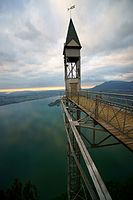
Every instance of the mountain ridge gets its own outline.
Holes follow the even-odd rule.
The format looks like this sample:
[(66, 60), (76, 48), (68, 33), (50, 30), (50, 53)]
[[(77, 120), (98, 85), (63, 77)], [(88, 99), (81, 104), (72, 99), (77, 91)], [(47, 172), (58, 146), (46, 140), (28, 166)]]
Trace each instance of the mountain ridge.
[(93, 91), (99, 91), (97, 92), (104, 91), (119, 91), (117, 90), (122, 91), (133, 91), (133, 81), (127, 82), (129, 81), (107, 81), (103, 83), (94, 87), (94, 88), (89, 89)]

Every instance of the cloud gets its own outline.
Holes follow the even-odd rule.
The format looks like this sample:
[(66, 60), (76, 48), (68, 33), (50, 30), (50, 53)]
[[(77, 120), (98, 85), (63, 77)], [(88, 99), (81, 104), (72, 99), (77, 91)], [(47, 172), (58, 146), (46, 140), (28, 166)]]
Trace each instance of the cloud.
[(87, 78), (83, 79), (83, 84), (85, 85), (89, 84), (87, 85), (94, 85), (94, 81), (96, 85), (97, 84), (101, 84), (99, 83), (111, 80), (117, 80), (132, 81), (133, 79), (133, 69), (132, 65), (128, 65), (123, 67), (113, 66), (103, 67), (91, 70), (88, 70), (87, 74), (86, 72), (86, 77)]
[[(129, 0), (129, 1), (108, 1), (105, 0), (101, 1), (93, 0), (95, 1), (86, 1), (84, 0), (83, 3), (82, 17), (79, 19), (80, 27), (84, 27), (83, 28), (81, 28), (82, 35), (81, 33), (83, 48), (85, 45), (85, 50), (90, 54), (97, 54), (103, 52), (110, 53), (111, 51), (115, 51), (121, 49), (121, 48), (125, 48), (133, 45), (133, 36), (132, 32), (133, 22), (132, 18), (133, 18), (132, 14), (133, 2)], [(87, 23), (83, 26), (83, 22)]]
[(34, 25), (29, 22), (27, 22), (25, 26), (27, 30), (16, 33), (16, 35), (14, 35), (23, 40), (27, 40), (31, 41), (35, 40), (39, 37), (41, 36), (41, 32), (36, 29)]
[[(70, 5), (68, 1), (56, 0), (11, 0), (1, 0), (0, 3), (0, 88), (21, 87), (59, 86), (64, 85), (64, 70), (62, 53), (69, 21), (69, 13), (67, 9)], [(131, 81), (133, 77), (132, 64), (133, 66), (133, 11), (133, 0), (101, 0), (80, 0), (78, 1), (74, 0), (71, 2), (77, 6), (72, 12), (73, 20), (82, 45), (82, 55), (81, 59), (82, 63), (82, 81), (84, 85), (94, 85), (105, 81), (114, 79)]]
[[(27, 1), (23, 0), (11, 0), (13, 1), (7, 0), (1, 0), (0, 3), (0, 12), (6, 14), (12, 13), (13, 14), (15, 12), (23, 11), (25, 8), (25, 2)], [(28, 3), (30, 0), (27, 0)]]
[(82, 81), (84, 85), (90, 85), (99, 84), (105, 81), (113, 80), (117, 80), (132, 81), (133, 79), (133, 57), (132, 59), (133, 48), (129, 47), (128, 49), (122, 49), (116, 52), (117, 51), (113, 51), (113, 52), (109, 54), (107, 53), (108, 54), (95, 55), (94, 57), (90, 57), (89, 61), (88, 62), (88, 57), (84, 59), (82, 67)]

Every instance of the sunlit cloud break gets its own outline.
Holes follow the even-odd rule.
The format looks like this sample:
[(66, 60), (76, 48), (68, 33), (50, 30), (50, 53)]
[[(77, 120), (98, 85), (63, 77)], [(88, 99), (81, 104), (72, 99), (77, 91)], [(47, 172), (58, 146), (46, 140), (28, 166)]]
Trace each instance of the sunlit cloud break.
[[(12, 88), (8, 89), (0, 89), (0, 92), (9, 93), (17, 92), (30, 91), (43, 91), (58, 90), (64, 90), (65, 88), (66, 87), (62, 86), (57, 87), (59, 86), (55, 87), (54, 86), (52, 87), (46, 87), (32, 88), (18, 88), (10, 89)], [(88, 89), (94, 87), (92, 86), (82, 86), (83, 89)]]
[(57, 90), (64, 90), (64, 87), (41, 87), (39, 88), (22, 88), (8, 89), (0, 89), (0, 92), (4, 92), (9, 93), (16, 92), (31, 91), (42, 91)]

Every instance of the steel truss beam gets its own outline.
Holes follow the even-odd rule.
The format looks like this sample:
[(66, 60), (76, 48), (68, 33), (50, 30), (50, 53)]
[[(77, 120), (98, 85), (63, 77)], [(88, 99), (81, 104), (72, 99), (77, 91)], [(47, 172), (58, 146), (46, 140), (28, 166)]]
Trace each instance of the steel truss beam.
[[(87, 149), (87, 148), (80, 135), (80, 128), (78, 132), (78, 128), (77, 125), (79, 124), (78, 121), (74, 121), (73, 119), (73, 115), (72, 117), (69, 112), (69, 107), (67, 103), (67, 107), (63, 101), (64, 100), (61, 100), (62, 106), (65, 116), (66, 129), (67, 133), (69, 148), (70, 152), (68, 152), (72, 155), (77, 166), (81, 176), (89, 193), (91, 197), (91, 199), (97, 199), (97, 196), (98, 195), (99, 199), (102, 200), (110, 200), (112, 199), (101, 177)], [(71, 133), (72, 133), (76, 142), (78, 146), (82, 157), (85, 163), (87, 169), (91, 177), (97, 193), (96, 195), (90, 186), (89, 182), (84, 172), (81, 167), (80, 162), (80, 161), (77, 156), (77, 152), (75, 152), (73, 144), (72, 145), (73, 141), (71, 139)], [(71, 199), (70, 193), (71, 195), (71, 191), (69, 187), (69, 198), (70, 200), (79, 199), (84, 199), (82, 198), (78, 198), (74, 196)], [(80, 183), (80, 187), (81, 189), (81, 185)], [(70, 182), (69, 184), (71, 185)], [(85, 195), (84, 198), (85, 200)], [(78, 196), (80, 196), (79, 194)], [(80, 122), (80, 119), (79, 120)]]
[[(66, 101), (69, 101), (69, 107), (67, 107), (67, 109), (69, 108), (69, 113), (70, 113), (73, 120), (73, 123), (74, 121), (76, 127), (80, 127), (86, 129), (91, 130), (93, 131), (89, 134), (92, 134), (93, 138), (93, 141), (89, 140), (80, 129), (80, 132), (81, 136), (88, 142), (89, 146), (90, 147), (94, 148), (103, 147), (111, 146), (121, 144), (121, 143), (117, 141), (113, 142), (108, 141), (112, 136), (113, 137), (109, 132), (102, 127), (97, 127), (95, 126), (99, 124), (95, 121), (86, 113), (78, 107), (72, 102), (68, 100)], [(97, 131), (100, 135), (100, 131), (102, 132), (106, 132), (106, 134), (109, 134), (101, 140), (97, 139)], [(85, 115), (80, 115), (82, 116), (77, 120), (75, 116), (73, 115), (78, 111), (82, 112), (80, 113)], [(106, 145), (104, 142), (106, 141)], [(107, 140), (108, 142), (107, 144)]]

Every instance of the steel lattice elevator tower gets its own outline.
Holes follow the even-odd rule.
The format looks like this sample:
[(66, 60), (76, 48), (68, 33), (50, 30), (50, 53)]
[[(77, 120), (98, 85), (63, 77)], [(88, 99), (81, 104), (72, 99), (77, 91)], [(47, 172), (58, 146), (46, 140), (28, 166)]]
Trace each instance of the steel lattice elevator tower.
[[(77, 96), (81, 87), (81, 77), (80, 58), (80, 49), (82, 48), (78, 37), (72, 20), (71, 18), (70, 20), (67, 35), (65, 44), (64, 45), (63, 55), (64, 55), (65, 78), (65, 88), (66, 98), (69, 98), (70, 95)], [(75, 194), (78, 194), (80, 190), (81, 186), (80, 174), (74, 159), (71, 151), (69, 141), (68, 143), (68, 200), (72, 200), (75, 196)], [(76, 156), (79, 162), (80, 162), (80, 153), (79, 148), (73, 134), (69, 128), (67, 130), (69, 133), (70, 139), (72, 143)], [(80, 117), (80, 111), (77, 110), (75, 114), (75, 118), (77, 121)], [(69, 104), (69, 101), (66, 101), (66, 104)], [(80, 132), (80, 128), (78, 128), (79, 133)], [(67, 124), (67, 120), (66, 118), (66, 122)]]
[[(111, 136), (109, 135), (97, 143), (95, 143), (95, 131), (107, 131), (102, 128), (95, 127), (97, 124), (99, 103), (101, 102), (101, 107), (103, 110), (103, 98), (97, 96), (92, 93), (92, 96), (88, 96), (91, 94), (87, 91), (81, 91), (81, 76), (80, 55), (81, 45), (74, 26), (72, 19), (70, 19), (66, 40), (64, 47), (63, 53), (64, 57), (65, 85), (65, 96), (62, 97), (61, 102), (62, 107), (67, 138), (68, 156), (68, 200), (90, 200), (88, 199), (97, 200), (112, 200), (112, 199), (98, 171), (89, 153), (88, 149), (87, 144), (91, 145), (91, 147), (95, 147), (103, 142)], [(88, 136), (90, 137), (91, 133), (93, 133), (93, 142), (90, 142)], [(85, 137), (86, 129), (89, 130), (89, 134)]]

